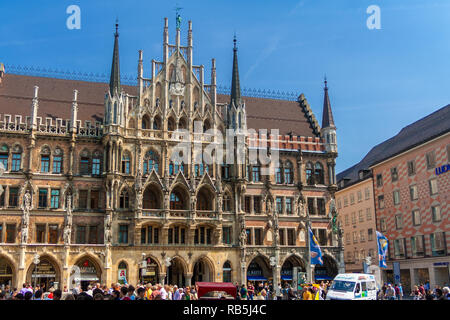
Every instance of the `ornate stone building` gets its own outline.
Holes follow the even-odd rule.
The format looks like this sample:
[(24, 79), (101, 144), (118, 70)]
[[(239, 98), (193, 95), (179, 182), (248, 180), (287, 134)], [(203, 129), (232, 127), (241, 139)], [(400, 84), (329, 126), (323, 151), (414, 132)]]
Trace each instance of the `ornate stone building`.
[[(4, 190), (0, 198), (0, 284), (10, 283), (15, 286), (36, 281), (47, 285), (70, 286), (79, 280), (84, 287), (91, 280), (109, 284), (126, 278), (129, 284), (141, 281), (186, 285), (201, 281), (231, 281), (244, 283), (248, 280), (291, 281), (307, 269), (306, 227), (308, 220), (321, 245), (324, 256), (324, 265), (315, 267), (316, 280), (332, 277), (343, 268), (342, 244), (331, 226), (336, 182), (334, 168), (337, 155), (336, 134), (326, 82), (322, 129), (318, 123), (304, 95), (300, 95), (297, 101), (291, 101), (241, 96), (238, 68), (236, 39), (234, 43), (231, 95), (217, 95), (215, 59), (211, 65), (211, 84), (205, 84), (204, 65), (194, 65), (192, 27), (190, 21), (186, 47), (180, 44), (180, 28), (176, 27), (176, 44), (170, 44), (167, 17), (164, 26), (163, 60), (151, 60), (151, 78), (144, 77), (143, 52), (139, 52), (137, 87), (121, 85), (119, 65), (119, 35), (116, 27), (109, 88), (103, 83), (11, 74), (2, 71), (0, 87), (0, 161), (6, 167), (0, 183)], [(233, 140), (242, 144), (223, 153), (212, 152), (213, 164), (200, 157), (208, 146), (226, 146), (211, 130), (225, 134), (229, 128), (235, 131)], [(250, 154), (279, 154), (279, 160), (265, 164), (250, 159)], [(233, 162), (226, 162), (224, 158), (232, 156)], [(257, 130), (247, 135), (247, 129)]]

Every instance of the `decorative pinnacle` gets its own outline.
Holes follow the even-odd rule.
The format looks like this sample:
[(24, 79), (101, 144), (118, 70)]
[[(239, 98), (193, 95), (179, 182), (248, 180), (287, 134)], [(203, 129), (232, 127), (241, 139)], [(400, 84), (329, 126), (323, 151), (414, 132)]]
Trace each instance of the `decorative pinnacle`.
[(327, 84), (327, 78), (325, 73), (324, 79), (325, 89), (328, 89)]

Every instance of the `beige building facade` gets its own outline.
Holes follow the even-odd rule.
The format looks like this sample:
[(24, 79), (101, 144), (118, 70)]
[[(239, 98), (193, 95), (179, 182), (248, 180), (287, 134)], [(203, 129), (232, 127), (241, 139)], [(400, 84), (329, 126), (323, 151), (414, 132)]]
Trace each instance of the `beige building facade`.
[[(296, 102), (241, 96), (238, 68), (236, 41), (233, 51), (232, 87), (230, 95), (217, 95), (215, 60), (211, 63), (211, 84), (205, 84), (204, 65), (194, 65), (191, 21), (189, 25), (186, 45), (181, 44), (181, 31), (177, 27), (175, 44), (169, 44), (169, 30), (167, 17), (164, 26), (163, 60), (151, 60), (151, 77), (145, 78), (143, 52), (139, 52), (137, 86), (120, 85), (119, 34), (116, 28), (110, 84), (11, 74), (1, 73), (0, 96), (0, 161), (6, 169), (0, 179), (3, 191), (0, 198), (0, 285), (20, 286), (25, 282), (71, 288), (76, 282), (84, 286), (92, 282), (107, 284), (126, 281), (130, 283), (146, 282), (191, 285), (198, 281), (220, 281), (245, 283), (251, 281), (292, 282), (298, 276), (294, 272), (307, 272), (306, 226), (309, 221), (322, 247), (325, 265), (312, 267), (316, 280), (331, 278), (345, 267), (338, 233), (332, 232), (330, 221), (335, 212), (332, 205), (337, 188), (334, 168), (337, 156), (336, 133), (326, 84), (324, 103), (324, 117), (321, 129), (303, 93)], [(226, 146), (210, 131), (224, 133), (230, 128), (244, 144), (222, 155), (212, 152), (212, 158), (220, 161), (206, 162), (200, 156), (208, 146)], [(250, 154), (267, 152), (267, 141), (272, 154), (279, 153), (279, 161), (266, 163), (251, 160)], [(244, 161), (228, 163), (224, 159), (229, 153), (234, 159), (243, 154)], [(279, 129), (279, 134), (271, 134), (271, 129)], [(258, 131), (246, 134), (252, 128)]]
[(338, 190), (336, 194), (337, 205), (339, 213), (340, 222), (343, 229), (344, 239), (343, 238), (345, 263), (346, 272), (363, 272), (363, 263), (367, 257), (371, 257), (372, 261), (376, 264), (377, 258), (376, 223), (374, 205), (372, 176), (361, 170), (358, 180), (351, 184), (346, 185), (344, 179), (338, 186)]

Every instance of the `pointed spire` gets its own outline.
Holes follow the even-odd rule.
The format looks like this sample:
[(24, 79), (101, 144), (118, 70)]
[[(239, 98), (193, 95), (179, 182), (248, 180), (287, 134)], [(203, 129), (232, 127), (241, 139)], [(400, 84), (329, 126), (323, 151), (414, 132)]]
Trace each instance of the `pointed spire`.
[(110, 92), (112, 97), (117, 89), (117, 91), (119, 95), (121, 90), (120, 83), (120, 73), (119, 52), (119, 44), (118, 40), (119, 36), (118, 29), (119, 24), (117, 18), (116, 21), (115, 28), (116, 28), (114, 45), (113, 56), (111, 71), (110, 78)]
[(237, 49), (237, 44), (236, 35), (234, 35), (234, 41), (233, 39), (234, 44), (233, 53), (234, 51), (233, 60), (232, 78), (231, 91), (231, 104), (234, 100), (234, 102), (236, 106), (240, 104), (241, 98), (241, 94), (239, 76), (238, 66)]
[(327, 79), (325, 75), (324, 84), (325, 84), (324, 89), (324, 100), (323, 111), (322, 124), (322, 128), (331, 127), (335, 127), (334, 122), (331, 106), (329, 96), (328, 94)]

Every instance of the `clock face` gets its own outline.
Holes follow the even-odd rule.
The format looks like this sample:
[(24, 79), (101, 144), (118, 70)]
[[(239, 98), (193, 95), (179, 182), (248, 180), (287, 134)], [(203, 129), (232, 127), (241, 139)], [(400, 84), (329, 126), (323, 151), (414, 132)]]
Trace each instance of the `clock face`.
[(170, 90), (172, 94), (179, 95), (181, 95), (183, 92), (184, 86), (180, 83), (178, 82), (176, 83), (171, 86), (171, 90)]

